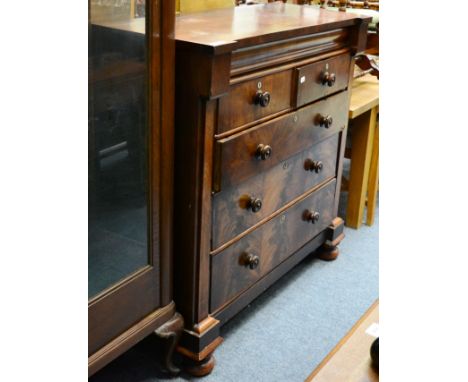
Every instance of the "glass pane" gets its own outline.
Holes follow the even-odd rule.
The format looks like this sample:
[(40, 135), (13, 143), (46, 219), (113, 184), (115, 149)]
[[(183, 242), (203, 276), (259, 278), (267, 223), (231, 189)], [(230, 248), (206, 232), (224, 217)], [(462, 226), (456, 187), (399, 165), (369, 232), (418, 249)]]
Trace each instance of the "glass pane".
[(147, 92), (145, 20), (145, 0), (89, 0), (88, 82), (89, 96), (88, 137), (88, 230), (88, 296), (92, 297), (144, 266), (148, 263), (148, 155)]

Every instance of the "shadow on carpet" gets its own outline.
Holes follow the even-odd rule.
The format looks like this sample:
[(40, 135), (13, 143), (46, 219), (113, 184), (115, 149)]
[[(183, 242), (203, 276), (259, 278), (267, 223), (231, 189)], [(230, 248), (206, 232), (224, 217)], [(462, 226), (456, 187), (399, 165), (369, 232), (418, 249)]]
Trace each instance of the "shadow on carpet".
[(222, 382), (299, 382), (304, 380), (331, 350), (378, 297), (378, 207), (373, 227), (364, 226), (358, 230), (344, 228), (346, 237), (340, 245), (340, 255), (335, 262), (325, 262), (309, 257), (299, 264), (224, 326), (220, 332), (225, 340), (215, 352), (217, 365), (210, 376), (199, 379), (184, 374), (172, 379), (161, 372), (158, 363), (158, 339), (152, 336), (146, 339), (103, 369), (89, 380), (93, 382), (138, 382), (199, 380), (205, 382), (217, 381)]

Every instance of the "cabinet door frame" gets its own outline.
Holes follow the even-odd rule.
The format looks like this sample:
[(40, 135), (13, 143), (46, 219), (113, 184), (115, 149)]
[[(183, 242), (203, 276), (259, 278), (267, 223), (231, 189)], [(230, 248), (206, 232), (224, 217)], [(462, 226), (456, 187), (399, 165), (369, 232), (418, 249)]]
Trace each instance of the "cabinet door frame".
[(172, 298), (172, 237), (173, 137), (174, 81), (174, 63), (175, 55), (174, 46), (175, 2), (171, 0), (158, 1), (147, 0), (146, 40), (148, 56), (147, 66), (148, 82), (147, 91), (149, 135), (148, 153), (149, 159), (149, 191), (148, 195), (149, 205), (149, 264), (99, 294), (88, 301), (88, 368), (91, 374), (99, 367), (116, 357), (116, 352), (112, 350), (112, 357), (105, 357), (105, 362), (95, 354), (104, 352), (104, 348), (124, 335), (127, 340), (132, 336), (132, 329), (140, 327), (139, 334), (149, 333), (174, 313)]

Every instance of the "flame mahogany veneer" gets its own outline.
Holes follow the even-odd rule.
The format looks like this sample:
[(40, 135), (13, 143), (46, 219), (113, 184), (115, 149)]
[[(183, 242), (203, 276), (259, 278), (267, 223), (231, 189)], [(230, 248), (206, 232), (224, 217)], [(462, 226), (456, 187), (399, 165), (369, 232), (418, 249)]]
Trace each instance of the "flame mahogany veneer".
[(214, 367), (213, 351), (221, 343), (220, 326), (244, 307), (305, 257), (312, 253), (328, 261), (337, 257), (336, 247), (343, 237), (343, 222), (337, 215), (349, 100), (348, 88), (352, 77), (352, 57), (365, 47), (366, 31), (370, 19), (351, 14), (277, 2), (188, 14), (176, 18), (176, 93), (174, 229), (174, 297), (178, 309), (184, 317), (185, 327), (178, 351), (192, 361), (189, 371), (195, 375), (207, 375)]

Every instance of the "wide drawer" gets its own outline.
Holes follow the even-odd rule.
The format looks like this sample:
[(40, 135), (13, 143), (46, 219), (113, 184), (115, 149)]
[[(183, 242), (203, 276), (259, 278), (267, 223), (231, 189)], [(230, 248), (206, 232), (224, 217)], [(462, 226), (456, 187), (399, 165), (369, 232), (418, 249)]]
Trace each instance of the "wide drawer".
[(229, 93), (225, 96), (219, 99), (218, 124), (218, 128), (217, 133), (219, 134), (279, 112), (285, 110), (290, 109), (293, 96), (293, 69), (257, 78), (256, 79), (231, 86)]
[(351, 58), (349, 54), (343, 54), (338, 56), (310, 64), (296, 69), (297, 95), (296, 106), (299, 107), (328, 95), (335, 93), (348, 87), (350, 68), (350, 62)]
[(219, 191), (241, 183), (252, 177), (270, 169), (286, 159), (308, 148), (326, 138), (335, 134), (346, 126), (348, 111), (348, 92), (342, 92), (338, 94), (263, 124), (251, 128), (247, 130), (216, 142), (216, 154), (214, 172), (214, 190)]
[(211, 257), (211, 279), (210, 308), (211, 312), (219, 308), (240, 293), (248, 288), (300, 248), (328, 226), (334, 217), (333, 212), (336, 180), (333, 179), (319, 189), (293, 205), (285, 211), (256, 229), (219, 253)]
[(270, 215), (277, 210), (322, 182), (336, 175), (336, 167), (339, 135), (335, 134), (313, 146), (313, 147), (279, 163), (268, 171), (262, 172), (236, 187), (232, 187), (214, 195), (213, 200), (212, 249), (215, 249)]

